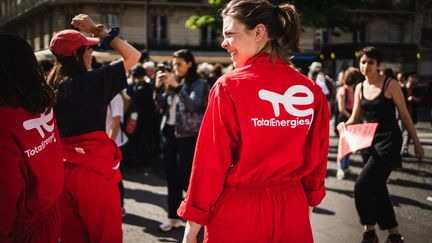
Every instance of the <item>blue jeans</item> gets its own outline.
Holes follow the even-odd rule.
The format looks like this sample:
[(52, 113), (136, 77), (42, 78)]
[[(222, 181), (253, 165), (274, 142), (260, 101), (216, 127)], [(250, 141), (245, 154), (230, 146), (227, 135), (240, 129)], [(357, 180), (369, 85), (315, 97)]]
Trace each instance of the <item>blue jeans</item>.
[(340, 162), (337, 164), (337, 168), (340, 169), (345, 170), (349, 168), (349, 162), (350, 154), (347, 154), (346, 156), (342, 158)]

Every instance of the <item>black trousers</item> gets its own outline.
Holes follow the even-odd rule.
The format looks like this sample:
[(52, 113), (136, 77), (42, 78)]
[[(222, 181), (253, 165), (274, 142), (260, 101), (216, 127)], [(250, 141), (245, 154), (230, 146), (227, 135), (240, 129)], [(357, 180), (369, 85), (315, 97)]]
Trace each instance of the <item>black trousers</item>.
[(377, 223), (381, 230), (389, 229), (398, 226), (392, 204), (390, 200), (389, 193), (387, 187), (386, 182), (392, 170), (397, 162), (393, 162), (390, 158), (385, 159), (384, 157), (377, 159), (368, 154), (363, 154), (364, 167), (356, 181), (354, 190), (355, 194), (355, 205), (362, 225), (374, 225)]
[(183, 191), (187, 191), (188, 188), (192, 165), (197, 136), (181, 138), (175, 137), (174, 130), (174, 126), (166, 125), (163, 131), (164, 138), (163, 142), (164, 144), (163, 153), (164, 151), (165, 172), (168, 190), (168, 218), (179, 218), (176, 212), (183, 198)]

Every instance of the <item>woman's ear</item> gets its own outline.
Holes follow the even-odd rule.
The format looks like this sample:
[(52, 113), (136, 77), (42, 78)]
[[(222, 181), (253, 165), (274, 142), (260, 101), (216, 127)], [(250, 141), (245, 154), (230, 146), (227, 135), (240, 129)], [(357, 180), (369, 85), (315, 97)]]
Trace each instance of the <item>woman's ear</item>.
[(257, 42), (260, 42), (267, 36), (266, 29), (265, 25), (261, 24), (258, 24), (255, 28), (254, 30), (255, 38)]
[(186, 62), (188, 69), (192, 67), (193, 64), (192, 61), (188, 62), (186, 60)]

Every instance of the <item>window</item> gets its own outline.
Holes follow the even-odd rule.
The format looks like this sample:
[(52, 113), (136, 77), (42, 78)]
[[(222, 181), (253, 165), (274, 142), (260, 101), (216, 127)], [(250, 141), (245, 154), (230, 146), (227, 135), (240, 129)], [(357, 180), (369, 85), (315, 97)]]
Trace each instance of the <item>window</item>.
[(391, 23), (389, 27), (389, 41), (392, 43), (402, 43), (403, 41), (403, 27), (401, 23)]
[(201, 44), (204, 46), (217, 46), (219, 45), (215, 28), (212, 26), (203, 26), (201, 30)]
[(119, 18), (118, 14), (104, 14), (102, 17), (102, 23), (105, 23), (107, 29), (109, 29), (116, 26), (119, 26)]
[(150, 29), (149, 27), (150, 35), (150, 41), (156, 44), (163, 44), (168, 41), (167, 40), (167, 17), (165, 16), (151, 16), (150, 23)]
[(317, 50), (322, 49), (325, 45), (329, 44), (330, 40), (330, 34), (328, 30), (326, 29), (315, 29), (314, 38), (314, 49)]
[(353, 42), (356, 43), (364, 43), (366, 40), (366, 25), (365, 23), (361, 23), (353, 32)]

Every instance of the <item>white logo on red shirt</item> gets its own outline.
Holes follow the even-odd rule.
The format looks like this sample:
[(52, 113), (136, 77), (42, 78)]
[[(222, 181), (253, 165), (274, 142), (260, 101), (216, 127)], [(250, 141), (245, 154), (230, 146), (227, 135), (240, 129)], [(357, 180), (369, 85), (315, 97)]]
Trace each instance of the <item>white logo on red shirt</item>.
[(41, 114), (40, 118), (34, 118), (23, 122), (23, 127), (27, 130), (29, 130), (36, 129), (41, 137), (44, 138), (46, 133), (42, 130), (42, 126), (47, 132), (52, 132), (54, 129), (54, 121), (51, 125), (47, 124), (50, 123), (53, 119), (53, 111), (52, 108), (48, 114), (42, 113)]
[[(280, 112), (279, 104), (283, 104), (286, 111), (293, 116), (302, 117), (313, 115), (314, 111), (312, 108), (305, 109), (305, 110), (298, 109), (293, 105), (308, 105), (312, 104), (314, 100), (314, 96), (312, 92), (305, 86), (301, 85), (294, 85), (287, 89), (283, 96), (279, 94), (271, 91), (265, 90), (260, 90), (258, 94), (261, 99), (268, 101), (272, 104), (275, 116), (279, 118)], [(299, 93), (307, 94), (305, 97), (294, 96)]]

